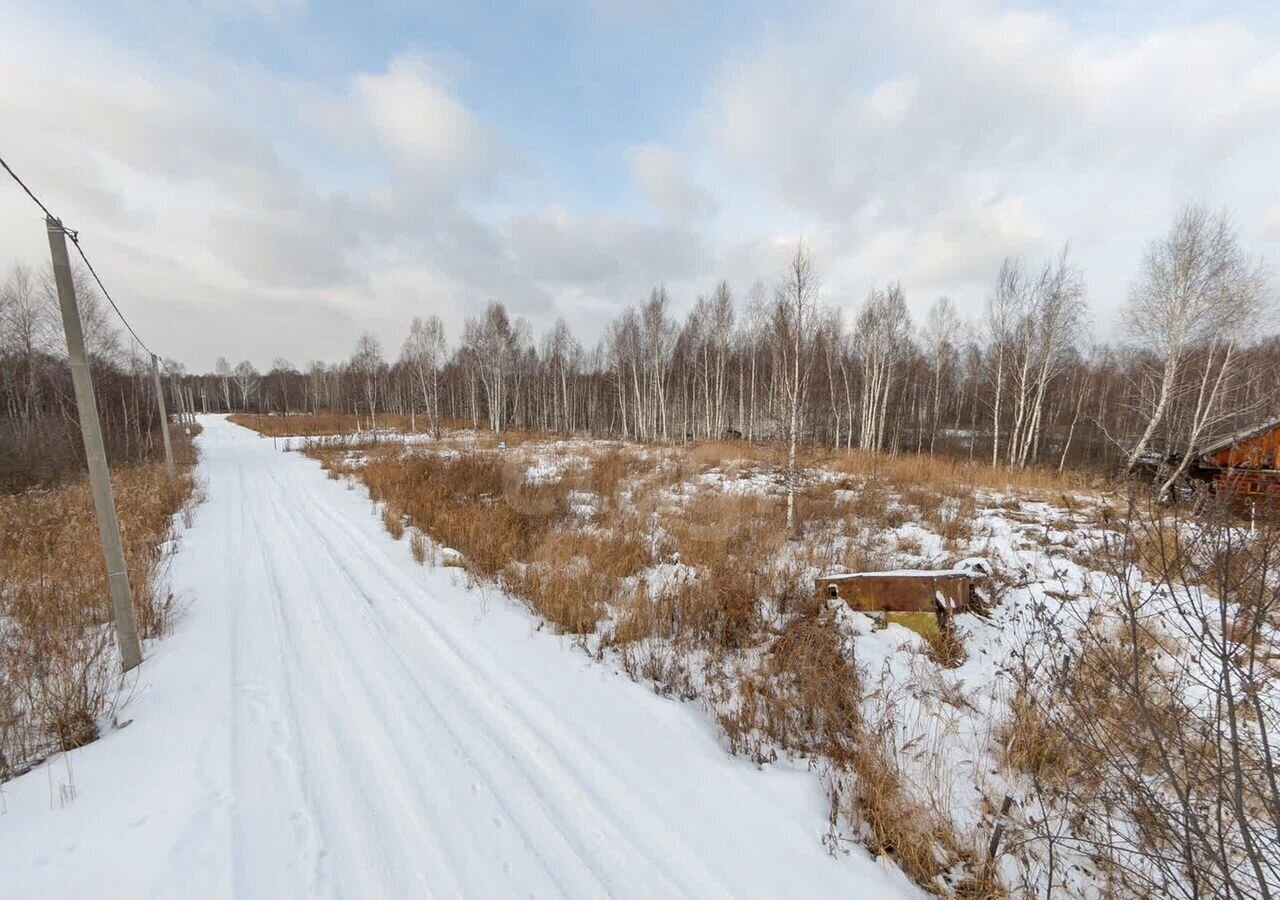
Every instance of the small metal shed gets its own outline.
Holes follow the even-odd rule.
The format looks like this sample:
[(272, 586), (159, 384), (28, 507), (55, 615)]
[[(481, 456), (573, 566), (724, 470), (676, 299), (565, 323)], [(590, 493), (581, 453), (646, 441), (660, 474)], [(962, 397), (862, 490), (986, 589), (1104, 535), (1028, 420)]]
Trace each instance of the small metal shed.
[(972, 607), (975, 585), (990, 574), (990, 567), (983, 559), (964, 560), (957, 568), (938, 570), (905, 570), (832, 574), (815, 578), (815, 589), (820, 599), (842, 599), (857, 611), (878, 614), (901, 613), (923, 613), (936, 614), (939, 627), (946, 627), (955, 613), (967, 611)]

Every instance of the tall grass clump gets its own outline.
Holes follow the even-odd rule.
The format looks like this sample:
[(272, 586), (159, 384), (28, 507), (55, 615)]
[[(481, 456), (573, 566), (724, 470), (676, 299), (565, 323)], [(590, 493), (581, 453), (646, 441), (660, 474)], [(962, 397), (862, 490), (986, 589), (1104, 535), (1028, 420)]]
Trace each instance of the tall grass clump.
[[(107, 580), (87, 477), (60, 487), (0, 496), (0, 780), (13, 777), (54, 752), (76, 748), (96, 739), (101, 721), (115, 708), (122, 680), (106, 588)], [(164, 580), (165, 568), (173, 549), (174, 519), (192, 499), (194, 450), (184, 434), (175, 434), (175, 446), (182, 473), (176, 482), (170, 482), (160, 461), (116, 468), (112, 479), (139, 632), (143, 638), (160, 638), (171, 628), (175, 601)]]

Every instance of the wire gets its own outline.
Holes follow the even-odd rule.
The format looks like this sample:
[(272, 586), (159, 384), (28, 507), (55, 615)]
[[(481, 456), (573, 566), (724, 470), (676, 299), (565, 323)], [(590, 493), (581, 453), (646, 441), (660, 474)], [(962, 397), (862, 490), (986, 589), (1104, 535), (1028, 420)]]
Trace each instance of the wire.
[(149, 354), (154, 357), (157, 356), (138, 335), (109, 293), (80, 244), (78, 232), (65, 227), (60, 219), (52, 214), (44, 204), (27, 186), (2, 157), (0, 157), (0, 165), (44, 213), (47, 219), (56, 223), (70, 240), (104, 296), (121, 321), (137, 343)]
[(72, 232), (66, 232), (99, 288), (128, 331), (142, 348), (149, 354), (156, 355), (138, 335), (119, 308), (103, 283), (80, 245), (78, 233)]
[(57, 219), (30, 189), (26, 185), (12, 169), (2, 157), (0, 157), (0, 164), (11, 177), (44, 213), (48, 218)]

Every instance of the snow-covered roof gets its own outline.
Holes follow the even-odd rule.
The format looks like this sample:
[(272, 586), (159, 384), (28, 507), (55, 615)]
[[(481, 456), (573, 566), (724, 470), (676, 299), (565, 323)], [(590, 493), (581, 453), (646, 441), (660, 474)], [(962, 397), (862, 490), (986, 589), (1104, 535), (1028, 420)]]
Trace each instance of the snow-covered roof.
[(828, 574), (820, 576), (820, 580), (829, 581), (845, 580), (865, 578), (882, 578), (886, 577), (903, 578), (973, 577), (976, 573), (968, 570), (956, 569), (926, 570), (918, 570), (905, 569), (899, 570)]
[(949, 569), (905, 569), (849, 573), (828, 573), (820, 576), (819, 580), (832, 581), (860, 578), (883, 577), (911, 578), (982, 577), (990, 576), (993, 571), (991, 564), (986, 558), (974, 556), (962, 560)]

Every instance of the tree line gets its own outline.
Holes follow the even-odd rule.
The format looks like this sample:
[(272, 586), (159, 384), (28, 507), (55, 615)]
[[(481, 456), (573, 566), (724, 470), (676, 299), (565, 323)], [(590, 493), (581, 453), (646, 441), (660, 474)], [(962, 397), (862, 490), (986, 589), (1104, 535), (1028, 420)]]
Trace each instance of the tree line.
[(303, 372), (281, 358), (263, 375), (245, 361), (233, 367), (223, 358), (212, 374), (194, 378), (209, 407), (282, 413), (329, 410), (355, 413), (375, 428), (381, 412), (423, 418), (433, 428), (444, 418), (494, 430), (525, 429), (660, 441), (716, 439), (789, 440), (844, 449), (892, 452), (944, 452), (998, 465), (1133, 466), (1152, 454), (1182, 456), (1204, 438), (1280, 412), (1280, 337), (1274, 333), (1275, 300), (1262, 265), (1245, 253), (1228, 216), (1190, 205), (1146, 251), (1121, 317), (1121, 343), (1092, 342), (1084, 276), (1066, 249), (1050, 260), (1004, 259), (980, 317), (965, 319), (948, 296), (934, 300), (922, 322), (913, 321), (900, 283), (874, 287), (853, 312), (822, 297), (809, 253), (799, 246), (776, 285), (755, 284), (741, 297), (720, 280), (681, 319), (663, 285), (621, 312), (592, 346), (585, 345), (561, 319), (539, 339), (498, 301), (467, 322), (452, 347), (438, 316), (415, 319), (396, 356), (369, 334), (361, 335), (350, 359), (338, 364), (311, 363)]
[[(37, 269), (20, 263), (11, 266), (0, 283), (0, 493), (55, 483), (85, 471), (84, 454), (52, 266)], [(123, 338), (112, 313), (90, 274), (81, 267), (74, 267), (72, 272), (108, 460), (113, 464), (135, 462), (149, 458), (159, 450), (159, 418), (149, 357), (131, 341)], [(166, 390), (176, 389), (176, 378), (166, 380)], [(169, 408), (176, 409), (176, 391)]]
[[(921, 322), (913, 321), (901, 283), (875, 286), (853, 310), (823, 294), (810, 253), (799, 245), (775, 284), (755, 283), (742, 294), (722, 279), (680, 316), (665, 286), (622, 310), (593, 344), (584, 343), (562, 319), (540, 337), (495, 300), (452, 340), (436, 315), (414, 319), (400, 348), (386, 348), (369, 333), (360, 336), (349, 360), (297, 367), (281, 357), (263, 374), (250, 363), (219, 359), (212, 373), (179, 376), (203, 410), (275, 413), (335, 411), (354, 413), (372, 428), (389, 412), (436, 430), (444, 420), (495, 430), (522, 429), (670, 442), (710, 439), (774, 440), (846, 450), (943, 453), (993, 465), (1131, 468), (1154, 456), (1181, 459), (1203, 439), (1280, 413), (1280, 336), (1275, 333), (1275, 296), (1260, 262), (1246, 254), (1228, 215), (1188, 205), (1146, 250), (1121, 316), (1118, 343), (1092, 341), (1084, 276), (1065, 249), (1049, 260), (1004, 259), (980, 315), (966, 319), (948, 296), (935, 299)], [(49, 277), (15, 265), (0, 291), (0, 391), (4, 418), (0, 431), (8, 469), (49, 469), (40, 447), (57, 445), (57, 457), (76, 457), (78, 443)], [(126, 457), (149, 453), (154, 423), (145, 361), (120, 340), (87, 278), (78, 284), (109, 447)]]

